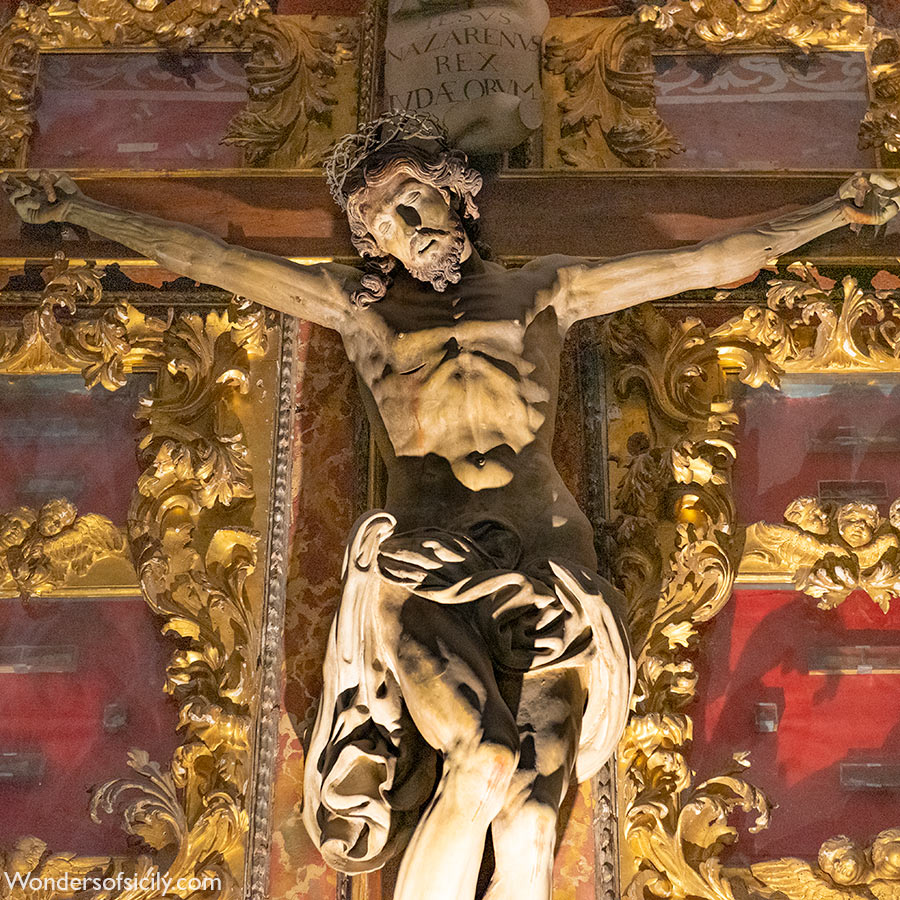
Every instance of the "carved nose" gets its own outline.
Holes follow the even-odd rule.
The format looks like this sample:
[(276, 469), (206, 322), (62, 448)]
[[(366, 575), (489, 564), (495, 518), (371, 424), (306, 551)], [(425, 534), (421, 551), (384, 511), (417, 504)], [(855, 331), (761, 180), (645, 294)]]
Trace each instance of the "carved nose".
[(399, 204), (396, 209), (397, 213), (406, 225), (412, 227), (418, 227), (421, 223), (421, 219), (415, 208), (407, 205)]

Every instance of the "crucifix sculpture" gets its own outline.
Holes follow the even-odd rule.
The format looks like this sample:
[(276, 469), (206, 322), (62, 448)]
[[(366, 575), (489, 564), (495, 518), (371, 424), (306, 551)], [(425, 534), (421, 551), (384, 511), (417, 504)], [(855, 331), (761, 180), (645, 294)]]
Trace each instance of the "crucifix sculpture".
[(324, 661), (324, 690), (306, 759), (304, 822), (329, 864), (346, 872), (368, 871), (403, 853), (395, 896), (399, 900), (464, 900), (472, 898), (489, 828), (496, 860), (489, 900), (550, 900), (558, 809), (572, 778), (587, 779), (610, 758), (627, 718), (633, 671), (615, 590), (598, 575), (591, 527), (554, 467), (551, 450), (563, 338), (573, 322), (692, 289), (728, 284), (752, 275), (774, 258), (846, 223), (881, 224), (900, 209), (898, 184), (881, 176), (852, 179), (833, 198), (765, 224), (693, 246), (631, 255), (601, 262), (551, 255), (510, 270), (485, 258), (476, 237), (480, 178), (432, 118), (394, 111), (339, 142), (326, 167), (332, 194), (345, 211), (364, 266), (303, 265), (226, 244), (195, 228), (111, 207), (86, 198), (67, 176), (6, 177), (15, 210), (28, 222), (69, 221), (132, 248), (171, 270), (338, 331), (359, 378), (367, 413), (389, 476), (385, 508), (360, 518), (348, 542), (344, 589)]

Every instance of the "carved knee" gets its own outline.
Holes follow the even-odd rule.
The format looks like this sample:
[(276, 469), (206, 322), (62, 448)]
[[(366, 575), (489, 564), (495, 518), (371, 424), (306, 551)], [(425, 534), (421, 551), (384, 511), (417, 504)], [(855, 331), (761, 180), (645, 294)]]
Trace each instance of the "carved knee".
[(453, 786), (453, 790), (466, 798), (466, 802), (471, 804), (474, 818), (483, 816), (490, 821), (500, 811), (507, 796), (512, 778), (516, 771), (519, 756), (518, 749), (501, 742), (483, 740), (475, 744), (457, 748), (446, 755), (444, 763), (447, 782)]

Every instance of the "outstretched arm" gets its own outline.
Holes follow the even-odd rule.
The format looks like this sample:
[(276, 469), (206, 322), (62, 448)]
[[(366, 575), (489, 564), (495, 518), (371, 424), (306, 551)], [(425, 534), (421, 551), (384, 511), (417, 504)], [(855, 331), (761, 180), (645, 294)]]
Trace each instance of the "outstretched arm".
[(894, 216), (900, 208), (900, 189), (895, 181), (874, 174), (868, 179), (857, 177), (845, 183), (835, 197), (755, 227), (688, 247), (673, 250), (636, 253), (597, 264), (585, 263), (559, 267), (560, 299), (554, 302), (560, 321), (566, 326), (580, 319), (603, 314), (685, 291), (729, 284), (750, 276), (779, 256), (829, 231), (847, 224), (882, 224)]
[(359, 270), (336, 264), (299, 265), (272, 255), (255, 252), (229, 244), (194, 227), (120, 209), (93, 200), (85, 196), (68, 176), (42, 174), (20, 179), (5, 174), (3, 179), (12, 204), (24, 221), (34, 224), (62, 221), (85, 227), (91, 231), (122, 244), (156, 261), (171, 271), (240, 295), (270, 307), (340, 331), (350, 309), (349, 297), (358, 286)]

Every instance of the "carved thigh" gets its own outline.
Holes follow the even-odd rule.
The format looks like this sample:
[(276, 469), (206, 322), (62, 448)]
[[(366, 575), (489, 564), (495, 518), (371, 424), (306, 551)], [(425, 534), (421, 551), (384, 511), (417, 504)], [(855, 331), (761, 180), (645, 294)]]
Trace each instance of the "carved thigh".
[(398, 629), (395, 662), (397, 677), (405, 703), (418, 730), (430, 745), (445, 753), (485, 743), (497, 743), (516, 752), (518, 745), (517, 728), (512, 714), (500, 694), (491, 663), (489, 651), (482, 638), (466, 618), (466, 605), (449, 606), (409, 595), (396, 610)]

